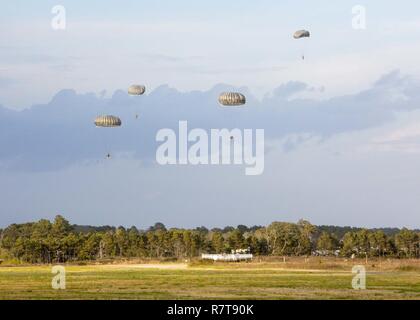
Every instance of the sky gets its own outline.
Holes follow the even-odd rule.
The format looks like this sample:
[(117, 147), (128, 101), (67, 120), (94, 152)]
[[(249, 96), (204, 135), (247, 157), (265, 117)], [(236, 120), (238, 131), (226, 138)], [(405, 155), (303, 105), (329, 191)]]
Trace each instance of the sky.
[[(314, 223), (374, 227), (392, 226), (420, 228), (420, 183), (418, 166), (420, 158), (420, 64), (420, 22), (418, 1), (324, 1), (162, 1), (0, 1), (0, 193), (3, 197), (0, 212), (0, 226), (63, 215), (76, 224), (104, 224), (146, 227), (160, 221), (170, 226), (182, 227), (268, 224), (273, 221), (296, 221), (304, 217)], [(161, 128), (176, 128), (179, 120), (188, 120), (192, 127), (209, 129), (228, 127), (266, 129), (265, 174), (255, 177), (245, 176), (243, 168), (236, 166), (160, 166), (155, 163), (156, 133)], [(246, 93), (248, 104), (240, 113), (221, 111), (217, 104), (217, 94), (224, 90), (237, 90)], [(119, 114), (125, 125), (115, 134), (97, 132), (91, 119), (104, 112)], [(366, 29), (354, 29), (352, 8), (357, 5), (366, 7)], [(66, 29), (54, 30), (51, 26), (56, 4), (66, 9)], [(127, 88), (132, 82), (147, 85), (147, 95), (134, 100), (126, 95)], [(312, 38), (296, 42), (291, 35), (298, 29), (310, 29)], [(117, 155), (110, 161), (103, 161), (104, 144)], [(138, 111), (141, 120), (132, 120)]]

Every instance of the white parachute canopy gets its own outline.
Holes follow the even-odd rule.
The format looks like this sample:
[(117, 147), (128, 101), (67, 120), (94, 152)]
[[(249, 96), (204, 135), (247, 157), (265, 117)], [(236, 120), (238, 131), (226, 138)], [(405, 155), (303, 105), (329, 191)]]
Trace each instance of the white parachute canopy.
[(310, 36), (310, 32), (306, 30), (299, 30), (295, 32), (293, 36), (296, 39), (309, 38)]
[(245, 105), (246, 101), (246, 97), (242, 94), (237, 92), (223, 92), (225, 93), (221, 93), (218, 100), (221, 105), (224, 106), (240, 106)]
[(131, 85), (128, 89), (128, 94), (131, 95), (136, 95), (134, 96), (143, 95), (145, 93), (146, 89), (144, 85)]
[(104, 115), (102, 116), (98, 116), (95, 120), (94, 122), (95, 126), (100, 127), (120, 127), (122, 123), (121, 119), (115, 116), (109, 115)]

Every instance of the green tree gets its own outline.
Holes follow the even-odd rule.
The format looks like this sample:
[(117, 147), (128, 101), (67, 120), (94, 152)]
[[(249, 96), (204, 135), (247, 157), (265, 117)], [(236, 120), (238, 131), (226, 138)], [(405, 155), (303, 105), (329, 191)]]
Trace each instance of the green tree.
[(344, 256), (350, 257), (353, 253), (354, 254), (358, 253), (358, 244), (356, 234), (353, 232), (347, 232), (344, 236), (342, 242), (343, 240), (342, 254)]
[(328, 252), (329, 254), (333, 252), (338, 249), (339, 243), (339, 242), (335, 236), (324, 231), (323, 231), (319, 237), (317, 243), (317, 249), (319, 250)]
[(97, 258), (98, 256), (99, 250), (99, 246), (101, 239), (100, 235), (97, 233), (91, 233), (87, 235), (86, 234), (85, 240), (78, 253), (78, 258), (81, 260), (93, 260)]
[(121, 257), (125, 256), (128, 246), (128, 236), (126, 231), (124, 227), (120, 227), (116, 230), (115, 235), (115, 242), (117, 249), (117, 255)]
[(383, 256), (390, 252), (389, 242), (388, 238), (383, 231), (377, 231), (369, 234), (370, 252), (371, 250), (370, 255), (373, 256), (379, 256), (377, 257)]
[(228, 238), (227, 241), (230, 249), (233, 250), (243, 249), (245, 241), (242, 232), (238, 229), (236, 229), (234, 230), (228, 234)]
[(211, 240), (212, 246), (213, 250), (214, 248), (215, 253), (220, 254), (225, 252), (225, 243), (223, 235), (221, 232), (214, 232), (213, 231)]
[(419, 238), (418, 234), (413, 231), (403, 228), (395, 237), (395, 244), (396, 244), (399, 256), (401, 256), (409, 258), (418, 257), (419, 245)]
[(51, 227), (51, 234), (56, 237), (60, 238), (65, 236), (72, 231), (72, 227), (68, 221), (63, 217), (61, 215), (57, 215), (55, 218), (53, 223)]
[(300, 233), (298, 244), (297, 249), (296, 247), (295, 254), (298, 255), (310, 255), (312, 251), (314, 248), (313, 238), (316, 231), (316, 227), (309, 222), (305, 220), (300, 220), (297, 225)]
[(296, 253), (296, 248), (298, 248), (301, 237), (301, 233), (299, 228), (296, 224), (280, 222), (274, 222), (268, 226), (266, 232), (268, 244), (271, 254), (276, 255), (292, 255)]

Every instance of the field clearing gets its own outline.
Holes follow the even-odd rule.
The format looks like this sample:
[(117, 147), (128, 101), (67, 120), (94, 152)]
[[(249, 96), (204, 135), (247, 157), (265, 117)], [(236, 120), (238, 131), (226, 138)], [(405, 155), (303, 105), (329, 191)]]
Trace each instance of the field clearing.
[(367, 290), (359, 291), (353, 290), (351, 286), (353, 275), (351, 271), (352, 266), (363, 261), (354, 261), (319, 259), (310, 260), (292, 259), (285, 263), (277, 261), (267, 261), (229, 264), (185, 263), (120, 263), (104, 265), (66, 266), (66, 290), (52, 290), (51, 285), (52, 275), (50, 266), (36, 266), (0, 267), (0, 299), (273, 299), (413, 299), (420, 300), (420, 265), (418, 261), (405, 262), (395, 261), (376, 262), (367, 264)]

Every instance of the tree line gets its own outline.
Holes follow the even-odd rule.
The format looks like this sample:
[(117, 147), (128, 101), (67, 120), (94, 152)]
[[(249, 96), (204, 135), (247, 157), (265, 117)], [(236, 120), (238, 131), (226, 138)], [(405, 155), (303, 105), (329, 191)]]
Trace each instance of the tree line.
[(197, 257), (204, 253), (230, 253), (235, 250), (246, 249), (257, 256), (288, 256), (331, 255), (347, 257), (379, 257), (420, 258), (420, 230), (394, 229), (375, 230), (332, 227), (323, 226), (318, 227), (303, 219), (297, 223), (275, 222), (266, 227), (256, 226), (250, 228), (242, 225), (210, 230), (204, 227), (193, 229), (167, 229), (162, 223), (158, 223), (146, 230), (139, 230), (135, 227), (128, 228), (120, 227), (92, 227), (71, 225), (63, 216), (56, 216), (53, 222), (44, 219), (33, 223), (13, 224), (0, 231), (0, 259), (13, 259), (27, 263), (49, 263), (124, 258), (162, 258), (185, 259)]

